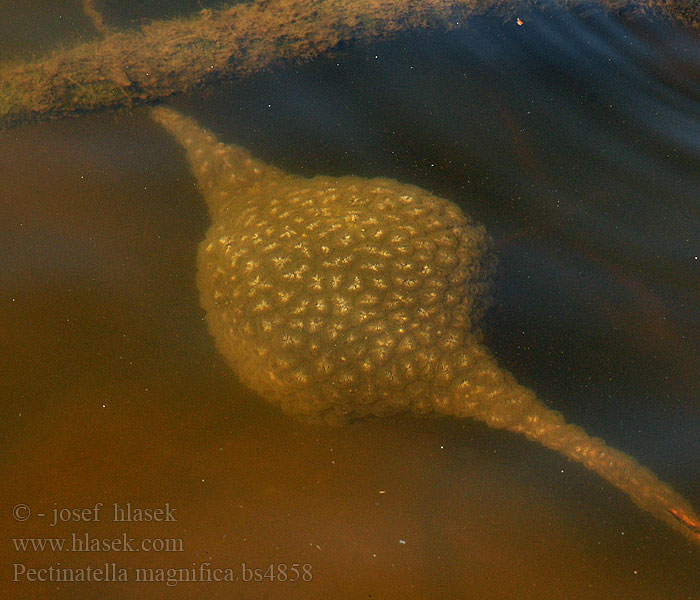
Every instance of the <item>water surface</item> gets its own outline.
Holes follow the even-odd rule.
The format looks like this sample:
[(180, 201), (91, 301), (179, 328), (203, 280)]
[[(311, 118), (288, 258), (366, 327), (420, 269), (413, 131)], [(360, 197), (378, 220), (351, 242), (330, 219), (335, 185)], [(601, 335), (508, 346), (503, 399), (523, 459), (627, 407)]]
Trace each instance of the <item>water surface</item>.
[[(0, 133), (0, 341), (2, 498), (0, 516), (5, 536), (0, 588), (17, 598), (268, 598), (566, 598), (695, 599), (700, 597), (699, 552), (583, 468), (518, 438), (475, 423), (400, 417), (334, 429), (300, 424), (282, 415), (239, 384), (219, 357), (206, 330), (195, 284), (195, 253), (207, 225), (206, 211), (178, 146), (140, 110), (52, 122)], [(346, 47), (333, 56), (220, 85), (173, 101), (228, 141), (240, 143), (268, 162), (300, 174), (387, 176), (424, 187), (455, 201), (489, 228), (501, 265), (485, 327), (487, 343), (507, 367), (571, 420), (639, 459), (700, 508), (700, 390), (696, 381), (700, 366), (700, 44), (697, 37), (657, 20), (633, 20), (591, 10), (522, 15), (523, 26), (494, 17), (475, 18), (457, 32), (418, 32), (379, 44)], [(204, 562), (223, 567), (311, 564), (314, 580), (306, 583), (12, 583), (13, 565), (79, 567), (107, 562), (127, 567), (187, 567)], [(36, 513), (59, 507), (89, 507), (98, 502), (177, 507), (177, 523), (111, 523), (68, 523), (52, 528), (45, 519), (12, 520), (11, 507), (24, 502)], [(16, 552), (10, 537), (70, 536), (74, 532), (108, 539), (122, 535), (182, 539), (183, 553)], [(3, 36), (2, 52), (17, 59), (45, 49), (38, 40), (57, 4), (37, 3), (33, 14), (20, 5), (6, 7), (31, 46)], [(66, 2), (57, 41), (94, 36), (77, 7)], [(110, 4), (104, 12), (121, 26), (156, 15)]]

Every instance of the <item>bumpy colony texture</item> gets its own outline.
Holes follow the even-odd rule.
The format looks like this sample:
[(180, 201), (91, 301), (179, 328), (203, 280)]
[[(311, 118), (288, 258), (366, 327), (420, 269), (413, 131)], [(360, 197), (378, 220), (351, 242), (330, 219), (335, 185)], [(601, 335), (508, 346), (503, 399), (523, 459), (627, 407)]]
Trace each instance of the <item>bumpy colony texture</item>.
[(337, 178), (319, 176), (312, 179), (293, 176), (252, 158), (243, 148), (223, 144), (193, 121), (170, 109), (158, 106), (152, 113), (184, 146), (200, 188), (208, 204), (212, 224), (199, 250), (198, 284), (209, 327), (219, 349), (243, 382), (260, 395), (298, 418), (335, 422), (407, 411), (477, 418), (495, 428), (505, 428), (524, 435), (579, 462), (614, 484), (640, 506), (700, 543), (700, 523), (689, 503), (629, 456), (590, 436), (539, 401), (531, 390), (519, 385), (508, 371), (500, 367), (481, 341), (478, 323), (485, 309), (486, 285), (495, 264), (486, 230), (466, 216), (456, 205), (419, 188), (387, 179)]
[(460, 372), (453, 359), (470, 362), (465, 340), (482, 311), (483, 292), (492, 261), (485, 259), (489, 244), (483, 229), (472, 224), (454, 205), (418, 189), (387, 180), (316, 177), (310, 185), (300, 187), (297, 179), (280, 177), (253, 191), (240, 206), (227, 208), (232, 218), (212, 227), (200, 256), (201, 284), (205, 306), (212, 318), (212, 330), (220, 331), (219, 345), (244, 380), (263, 396), (279, 403), (286, 412), (307, 417), (327, 416), (331, 419), (383, 414), (409, 409), (426, 411), (433, 389), (450, 387)]

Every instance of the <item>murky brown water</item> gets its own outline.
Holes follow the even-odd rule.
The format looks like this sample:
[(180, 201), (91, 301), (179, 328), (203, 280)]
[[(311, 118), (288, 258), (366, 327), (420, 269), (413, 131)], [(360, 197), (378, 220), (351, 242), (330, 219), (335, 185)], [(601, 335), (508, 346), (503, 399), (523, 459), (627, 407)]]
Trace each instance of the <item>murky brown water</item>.
[[(365, 598), (700, 599), (700, 553), (681, 538), (635, 508), (626, 498), (587, 472), (548, 451), (475, 423), (405, 417), (359, 423), (338, 429), (304, 425), (282, 415), (240, 385), (218, 355), (207, 332), (195, 284), (195, 252), (207, 226), (206, 211), (177, 147), (140, 110), (130, 114), (93, 116), (0, 132), (0, 444), (2, 559), (0, 595), (10, 598)], [(606, 409), (598, 393), (612, 377), (620, 395), (642, 395), (633, 382), (652, 354), (669, 354), (678, 371), (659, 369), (678, 403), (666, 410), (657, 395), (637, 407), (648, 416), (635, 423), (636, 408), (611, 408), (613, 417), (589, 420), (597, 435), (609, 435), (645, 461), (699, 506), (700, 479), (687, 432), (699, 421), (700, 403), (688, 350), (697, 349), (697, 313), (690, 317), (675, 361), (672, 331), (646, 336), (664, 320), (653, 315), (636, 321), (634, 310), (654, 304), (637, 295), (634, 302), (605, 308), (623, 332), (606, 347), (556, 362), (548, 352), (520, 347), (526, 337), (513, 330), (497, 351), (515, 371), (531, 369), (527, 383), (553, 399), (570, 393), (581, 415)], [(182, 552), (97, 552), (19, 551), (13, 539), (84, 536), (93, 538), (178, 539)], [(129, 582), (90, 583), (29, 582), (20, 569), (100, 567), (106, 563), (128, 570)], [(199, 568), (232, 568), (239, 579), (232, 583), (134, 582), (136, 568)], [(310, 565), (311, 582), (242, 581), (242, 562), (248, 567)], [(175, 509), (176, 522), (122, 523), (112, 521), (112, 504)], [(532, 215), (506, 215), (499, 243), (509, 270), (507, 230), (520, 227), (522, 244), (539, 237), (528, 228)], [(103, 502), (99, 522), (51, 523), (54, 508), (91, 508)], [(575, 319), (550, 348), (574, 346), (580, 326)], [(590, 376), (591, 396), (567, 383), (579, 368), (583, 382), (594, 365), (601, 367)], [(685, 266), (671, 282), (681, 289), (675, 298), (694, 297), (695, 283), (684, 283)], [(498, 229), (499, 206), (496, 199), (477, 216)], [(608, 256), (592, 256), (572, 242), (589, 264), (604, 263)], [(222, 134), (240, 109), (229, 104), (231, 114), (220, 121)], [(534, 322), (539, 323), (537, 296), (530, 297)], [(549, 376), (547, 363), (553, 359), (561, 380)], [(207, 99), (196, 98), (191, 107), (206, 112)], [(32, 515), (25, 518), (12, 508), (25, 503)], [(679, 415), (686, 415), (689, 426), (675, 425)], [(588, 330), (590, 348), (601, 339)], [(630, 363), (630, 370), (614, 368), (618, 361)], [(543, 327), (541, 340), (557, 336)], [(271, 100), (260, 94), (260, 111)], [(507, 322), (508, 304), (500, 313)]]

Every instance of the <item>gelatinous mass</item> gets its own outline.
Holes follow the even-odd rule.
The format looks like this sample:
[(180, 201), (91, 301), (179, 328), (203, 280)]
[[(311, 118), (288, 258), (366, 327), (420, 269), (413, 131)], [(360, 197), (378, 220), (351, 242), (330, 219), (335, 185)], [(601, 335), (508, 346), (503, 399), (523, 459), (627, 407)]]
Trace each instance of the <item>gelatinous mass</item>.
[(417, 187), (392, 180), (318, 176), (310, 179), (289, 174), (253, 158), (244, 148), (223, 144), (192, 120), (167, 107), (155, 107), (152, 114), (184, 147), (201, 191), (207, 202), (212, 222), (198, 255), (198, 284), (209, 327), (220, 351), (243, 382), (287, 413), (308, 420), (335, 422), (400, 412), (431, 413), (479, 419), (492, 427), (517, 432), (586, 466), (629, 495), (635, 503), (700, 544), (700, 520), (688, 502), (630, 456), (607, 445), (547, 407), (500, 365), (482, 343), (479, 322), (486, 306), (487, 285), (495, 263), (486, 229), (465, 215), (457, 205)]

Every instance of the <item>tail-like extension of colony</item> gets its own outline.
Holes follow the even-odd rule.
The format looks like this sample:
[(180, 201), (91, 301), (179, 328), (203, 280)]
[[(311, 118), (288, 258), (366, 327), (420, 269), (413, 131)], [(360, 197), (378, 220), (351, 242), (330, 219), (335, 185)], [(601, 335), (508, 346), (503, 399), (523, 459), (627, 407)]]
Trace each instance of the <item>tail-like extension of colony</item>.
[(583, 465), (628, 495), (639, 507), (668, 524), (696, 544), (700, 544), (700, 519), (689, 502), (631, 456), (606, 444), (602, 439), (591, 437), (579, 426), (567, 423), (560, 413), (545, 406), (530, 389), (520, 385), (512, 374), (500, 366), (484, 346), (474, 345), (461, 352), (456, 361), (450, 361), (456, 375), (448, 394), (438, 394), (435, 400), (439, 413), (462, 417), (470, 417), (484, 422), (494, 429), (504, 429), (521, 434)]
[(152, 116), (159, 123), (185, 148), (188, 159), (201, 191), (207, 201), (213, 221), (218, 217), (217, 213), (226, 207), (231, 200), (243, 194), (258, 182), (282, 175), (281, 171), (253, 158), (248, 151), (239, 146), (222, 143), (209, 131), (201, 127), (194, 119), (187, 117), (172, 109), (162, 106), (152, 108)]

